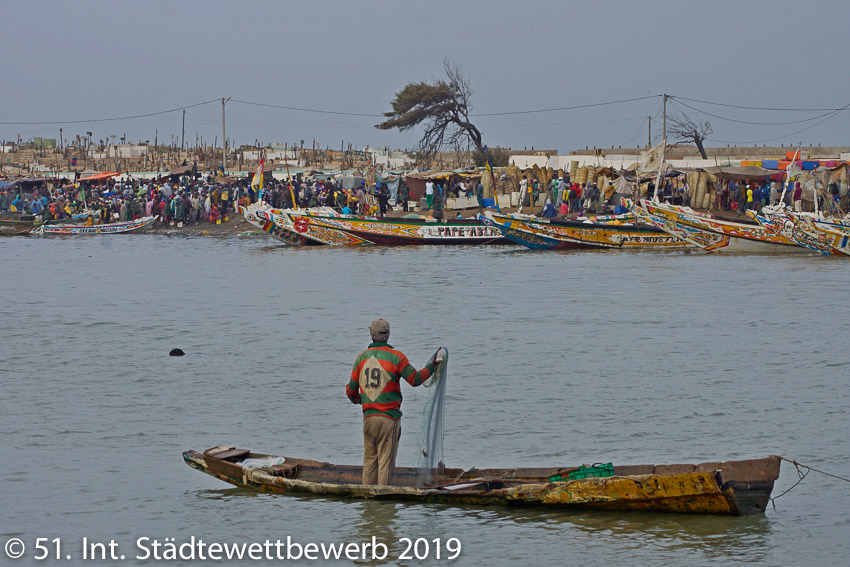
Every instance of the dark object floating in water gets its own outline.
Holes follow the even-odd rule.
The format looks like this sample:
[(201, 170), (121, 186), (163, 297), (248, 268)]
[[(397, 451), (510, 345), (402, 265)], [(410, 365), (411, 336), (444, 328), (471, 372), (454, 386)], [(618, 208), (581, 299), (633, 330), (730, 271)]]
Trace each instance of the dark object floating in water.
[(170, 351), (169, 356), (182, 356), (185, 354), (183, 350), (179, 348), (175, 348)]

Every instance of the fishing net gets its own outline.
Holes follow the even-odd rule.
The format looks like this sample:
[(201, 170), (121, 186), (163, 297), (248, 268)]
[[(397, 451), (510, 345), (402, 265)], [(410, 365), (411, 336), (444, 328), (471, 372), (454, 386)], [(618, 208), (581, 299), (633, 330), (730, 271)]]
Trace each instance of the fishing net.
[(433, 376), (423, 386), (430, 389), (430, 397), (423, 410), (423, 418), (418, 437), (420, 450), (418, 472), (418, 486), (426, 486), (432, 484), (436, 475), (444, 468), (443, 457), (443, 439), (446, 381), (448, 358), (448, 352), (445, 348), (445, 360), (438, 365)]

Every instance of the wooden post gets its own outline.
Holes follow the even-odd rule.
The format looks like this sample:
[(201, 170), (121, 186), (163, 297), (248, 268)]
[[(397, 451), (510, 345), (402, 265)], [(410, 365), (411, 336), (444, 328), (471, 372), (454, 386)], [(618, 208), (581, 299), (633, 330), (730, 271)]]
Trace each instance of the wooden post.
[(226, 127), (225, 125), (225, 106), (227, 102), (232, 98), (230, 97), (225, 98), (223, 97), (221, 98), (222, 108), (222, 138), (223, 142), (222, 147), (222, 168), (226, 173), (227, 163), (226, 165), (227, 153)]

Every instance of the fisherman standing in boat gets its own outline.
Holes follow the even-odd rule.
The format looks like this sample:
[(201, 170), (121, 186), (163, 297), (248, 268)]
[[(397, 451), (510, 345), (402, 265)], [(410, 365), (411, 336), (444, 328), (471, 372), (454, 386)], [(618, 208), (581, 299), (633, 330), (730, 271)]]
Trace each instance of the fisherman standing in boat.
[(362, 405), (364, 419), (363, 424), (364, 446), (363, 485), (391, 485), (401, 430), (401, 411), (402, 395), (400, 385), (402, 379), (412, 386), (419, 386), (434, 374), (437, 367), (445, 358), (445, 350), (440, 348), (422, 370), (416, 370), (409, 362), (405, 355), (388, 344), (390, 328), (387, 319), (379, 318), (370, 324), (370, 333), (373, 343), (355, 359), (350, 380), (346, 388), (346, 394), (352, 403)]

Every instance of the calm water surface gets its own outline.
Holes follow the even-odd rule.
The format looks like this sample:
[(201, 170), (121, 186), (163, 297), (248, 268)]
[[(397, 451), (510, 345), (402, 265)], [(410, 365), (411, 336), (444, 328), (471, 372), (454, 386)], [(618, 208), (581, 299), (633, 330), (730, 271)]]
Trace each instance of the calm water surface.
[[(0, 242), (3, 300), (0, 304), (0, 384), (0, 540), (19, 537), (29, 546), (25, 558), (13, 563), (0, 553), (0, 564), (33, 565), (34, 539), (62, 537), (66, 565), (80, 565), (81, 537), (117, 542), (132, 565), (138, 536), (244, 543), (290, 537), (299, 542), (359, 542), (375, 536), (390, 543), (402, 537), (459, 538), (464, 546), (457, 565), (553, 565), (611, 562), (622, 565), (730, 565), (846, 564), (846, 541), (850, 528), (850, 484), (813, 474), (760, 517), (738, 518), (474, 508), (273, 496), (238, 490), (184, 466), (180, 452), (223, 444), (341, 463), (359, 463), (362, 449), (360, 413), (343, 395), (352, 360), (369, 343), (367, 324), (380, 315), (392, 321), (391, 342), (420, 367), (440, 343), (451, 350), (446, 418), (446, 463), (451, 466), (562, 466), (603, 461), (627, 464), (714, 461), (781, 454), (841, 476), (850, 477), (850, 444), (847, 424), (850, 327), (850, 262), (813, 256), (723, 257), (692, 253), (537, 253), (514, 248), (290, 249), (263, 238), (225, 239), (130, 235), (67, 239), (12, 238)], [(415, 439), (427, 390), (407, 388), (399, 464), (416, 465)], [(784, 464), (774, 495), (790, 487), (798, 476)], [(182, 347), (187, 357), (168, 357), (172, 347)]]

